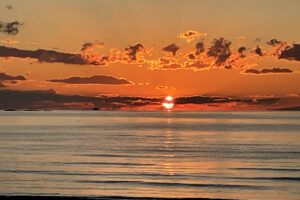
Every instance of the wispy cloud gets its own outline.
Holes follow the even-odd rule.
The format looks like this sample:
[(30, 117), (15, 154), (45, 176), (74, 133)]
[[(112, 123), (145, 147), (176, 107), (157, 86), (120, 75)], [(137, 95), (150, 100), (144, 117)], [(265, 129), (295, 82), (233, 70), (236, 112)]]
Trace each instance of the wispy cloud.
[(117, 78), (112, 76), (104, 75), (94, 75), (96, 76), (86, 77), (72, 77), (65, 79), (59, 79), (47, 80), (50, 82), (58, 82), (72, 84), (105, 84), (118, 85), (131, 84), (133, 83), (123, 78)]
[(22, 24), (21, 23), (17, 21), (12, 21), (14, 22), (7, 22), (9, 23), (4, 22), (0, 22), (0, 33), (3, 33), (9, 35), (15, 35), (19, 33), (19, 28)]
[(218, 66), (219, 66), (223, 63), (230, 57), (231, 53), (230, 47), (231, 43), (230, 41), (226, 40), (222, 37), (218, 39), (216, 39), (212, 42), (212, 46), (208, 49), (207, 54), (209, 56), (216, 58), (215, 64)]
[(27, 80), (24, 76), (18, 75), (20, 76), (15, 76), (7, 75), (7, 74), (3, 72), (1, 73), (0, 74), (0, 87), (6, 87), (6, 83), (11, 84), (16, 84), (18, 80), (19, 81), (23, 81)]
[(77, 64), (81, 65), (88, 64), (92, 64), (94, 63), (89, 63), (85, 60), (82, 58), (81, 54), (78, 54), (64, 53), (51, 50), (45, 50), (41, 49), (35, 50), (23, 50), (15, 48), (10, 47), (0, 46), (0, 57), (9, 57), (26, 58), (30, 58), (35, 59), (39, 62), (44, 63), (42, 62), (50, 63), (54, 63), (56, 62), (68, 64)]
[(191, 30), (189, 30), (185, 32), (179, 34), (178, 37), (186, 40), (188, 43), (198, 38), (200, 38), (208, 35), (206, 34), (208, 33), (202, 33), (197, 31)]
[[(93, 107), (97, 107), (102, 110), (113, 110), (126, 108), (128, 109), (133, 108), (137, 108), (141, 106), (150, 105), (159, 105), (161, 100), (157, 98), (131, 97), (111, 97), (107, 96), (97, 97), (92, 97), (76, 95), (68, 95), (58, 94), (53, 90), (43, 90), (29, 91), (7, 90), (0, 90), (0, 109), (10, 108), (23, 109), (29, 108), (48, 109), (92, 109)], [(22, 101), (19, 100), (22, 99)]]
[(20, 42), (18, 40), (6, 39), (2, 39), (1, 41), (0, 39), (0, 43), (9, 44), (16, 44)]
[(263, 69), (259, 70), (255, 69), (248, 69), (242, 73), (254, 74), (258, 75), (265, 74), (274, 73), (272, 74), (276, 73), (274, 74), (279, 73), (292, 73), (293, 71), (289, 69), (285, 68), (273, 68), (269, 69)]

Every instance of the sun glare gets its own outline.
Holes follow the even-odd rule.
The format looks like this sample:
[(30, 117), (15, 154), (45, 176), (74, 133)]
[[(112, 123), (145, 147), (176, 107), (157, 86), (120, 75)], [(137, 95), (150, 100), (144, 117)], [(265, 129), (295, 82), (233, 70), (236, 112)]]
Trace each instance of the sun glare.
[(172, 101), (173, 99), (173, 97), (171, 96), (167, 96), (166, 99), (166, 101)]
[(169, 110), (173, 108), (174, 106), (173, 97), (171, 96), (167, 96), (165, 99), (165, 100), (162, 104), (164, 108)]

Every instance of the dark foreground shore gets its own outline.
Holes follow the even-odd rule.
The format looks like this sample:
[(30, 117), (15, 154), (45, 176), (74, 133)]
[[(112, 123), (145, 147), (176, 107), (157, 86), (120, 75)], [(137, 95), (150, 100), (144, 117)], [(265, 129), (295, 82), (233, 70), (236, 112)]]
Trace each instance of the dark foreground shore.
[(113, 196), (106, 196), (100, 197), (102, 196), (96, 197), (87, 197), (69, 196), (0, 196), (0, 199), (5, 200), (173, 200), (199, 200), (231, 200), (229, 199), (222, 199), (202, 198), (163, 198), (145, 197), (133, 197)]

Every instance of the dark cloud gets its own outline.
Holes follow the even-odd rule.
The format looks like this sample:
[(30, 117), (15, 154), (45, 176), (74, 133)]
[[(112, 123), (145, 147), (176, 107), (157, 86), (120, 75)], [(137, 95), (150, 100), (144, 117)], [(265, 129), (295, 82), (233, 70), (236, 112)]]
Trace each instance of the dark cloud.
[(215, 64), (219, 66), (220, 65), (222, 64), (230, 57), (231, 53), (230, 48), (231, 42), (226, 40), (222, 37), (218, 39), (216, 39), (212, 42), (212, 46), (209, 49), (207, 53), (208, 56), (215, 57), (217, 60), (216, 59)]
[(284, 59), (293, 60), (300, 61), (300, 44), (293, 44), (293, 47), (288, 46), (282, 51), (280, 57), (279, 55), (279, 59)]
[(72, 77), (65, 79), (59, 79), (49, 80), (47, 81), (54, 82), (59, 82), (73, 84), (112, 84), (116, 85), (125, 84), (132, 84), (132, 83), (125, 79), (121, 79), (110, 76), (104, 75), (94, 75), (96, 76), (88, 77)]
[(254, 51), (254, 53), (260, 56), (263, 56), (262, 50), (258, 45)]
[(81, 55), (84, 60), (88, 63), (95, 65), (105, 65), (105, 61), (107, 60), (107, 57), (105, 57), (101, 54), (100, 54), (99, 50), (103, 48), (104, 44), (105, 43), (101, 42), (95, 41), (97, 42), (89, 43), (84, 43), (82, 46), (81, 51)]
[(300, 106), (297, 106), (293, 107), (286, 107), (278, 109), (274, 109), (277, 110), (290, 111), (300, 111)]
[[(155, 106), (156, 109), (162, 108), (161, 104), (164, 100), (160, 98), (130, 97), (124, 97), (116, 96), (112, 97), (106, 96), (96, 97), (92, 97), (76, 95), (68, 95), (58, 94), (53, 90), (24, 91), (10, 90), (2, 90), (0, 92), (0, 109), (5, 109), (9, 108), (20, 109), (34, 108), (39, 109), (92, 109), (96, 106), (100, 110), (107, 110), (130, 109), (136, 109), (142, 106)], [(175, 104), (180, 107), (180, 105), (189, 104), (203, 105), (214, 106), (230, 104), (235, 105), (237, 109), (240, 106), (255, 106), (254, 109), (258, 106), (263, 106), (262, 109), (266, 106), (275, 106), (282, 98), (244, 98), (242, 99), (238, 98), (214, 96), (211, 97), (207, 96), (190, 96), (186, 97), (179, 97), (175, 99)]]
[[(214, 97), (196, 96), (193, 96), (189, 97), (180, 97), (175, 99), (175, 103), (178, 104), (199, 104), (216, 103), (221, 103), (236, 102), (240, 102), (244, 101), (240, 99), (236, 99), (228, 97)], [(250, 102), (252, 101), (248, 101), (246, 102)]]
[(245, 73), (249, 73), (256, 74), (260, 74), (261, 72), (259, 70), (253, 69), (249, 69), (244, 72)]
[(195, 56), (193, 54), (190, 54), (188, 55), (189, 59), (193, 59), (191, 60), (195, 59)]
[(293, 71), (289, 69), (285, 68), (274, 68), (270, 69), (263, 69), (262, 68), (261, 73), (292, 73)]
[(220, 104), (234, 103), (240, 105), (245, 104), (243, 105), (254, 106), (261, 106), (274, 105), (279, 102), (282, 98), (273, 98), (275, 97), (269, 98), (241, 98), (223, 97), (219, 97), (195, 96), (190, 96), (188, 97), (180, 97), (175, 99), (175, 104), (181, 105), (182, 104), (201, 104), (214, 105), (218, 105), (223, 106)]
[(17, 21), (13, 21), (15, 22), (6, 23), (4, 22), (0, 22), (0, 34), (1, 32), (6, 34), (9, 35), (14, 35), (18, 34), (19, 30), (19, 28), (22, 24)]
[(194, 54), (198, 55), (203, 52), (205, 51), (204, 44), (203, 42), (198, 42), (195, 47), (196, 47), (196, 53)]
[(82, 46), (81, 51), (83, 51), (83, 52), (88, 50), (96, 46), (96, 47), (101, 46), (101, 48), (104, 44), (105, 43), (96, 42), (94, 43), (84, 43)]
[(245, 56), (244, 53), (246, 51), (246, 47), (241, 47), (238, 49), (238, 54), (239, 52), (240, 56), (244, 57)]
[(24, 91), (10, 90), (0, 90), (0, 109), (14, 108), (17, 109), (35, 108), (40, 109), (92, 109), (93, 107), (97, 107), (101, 110), (105, 110), (127, 108), (134, 108), (139, 106), (152, 105), (160, 105), (161, 99), (152, 98), (134, 97), (109, 97), (105, 96), (99, 97), (91, 97), (76, 95), (68, 95), (58, 94), (53, 90)]
[(164, 51), (171, 52), (173, 55), (174, 57), (176, 54), (176, 53), (179, 49), (179, 48), (176, 44), (173, 44), (169, 45), (162, 49)]
[(271, 46), (274, 46), (280, 44), (282, 44), (282, 42), (276, 39), (272, 39), (269, 41), (265, 43), (269, 45)]
[(131, 46), (127, 48), (125, 48), (125, 50), (128, 54), (131, 60), (137, 60), (137, 59), (136, 55), (138, 51), (142, 50), (144, 47), (142, 44), (139, 43), (133, 46)]
[(289, 69), (285, 68), (273, 68), (271, 69), (264, 69), (260, 70), (254, 69), (249, 69), (244, 72), (245, 73), (260, 74), (275, 73), (292, 73), (293, 71)]
[(4, 73), (0, 73), (0, 83), (2, 81), (6, 81), (21, 80), (25, 80), (27, 79), (23, 76), (11, 76)]
[(31, 58), (36, 59), (40, 62), (53, 63), (60, 62), (58, 63), (72, 64), (76, 64), (83, 65), (88, 64), (97, 65), (97, 63), (90, 63), (82, 58), (81, 54), (78, 54), (64, 53), (51, 50), (45, 50), (41, 49), (35, 50), (23, 50), (15, 48), (0, 46), (0, 57), (8, 57), (27, 58)]
[(23, 76), (12, 76), (8, 75), (5, 73), (0, 73), (0, 88), (6, 87), (8, 86), (4, 85), (4, 83), (7, 84), (5, 83), (12, 84), (16, 84), (18, 80), (19, 81), (20, 80), (21, 81), (28, 80)]
[(9, 10), (13, 9), (12, 5), (6, 5), (6, 8)]

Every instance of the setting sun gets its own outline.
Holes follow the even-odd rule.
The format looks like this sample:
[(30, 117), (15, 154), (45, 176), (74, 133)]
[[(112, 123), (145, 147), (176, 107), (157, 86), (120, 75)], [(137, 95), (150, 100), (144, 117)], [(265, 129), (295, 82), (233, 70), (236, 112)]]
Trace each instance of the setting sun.
[(167, 109), (169, 110), (173, 108), (174, 107), (173, 98), (172, 96), (167, 96), (165, 99), (165, 100), (162, 105)]

